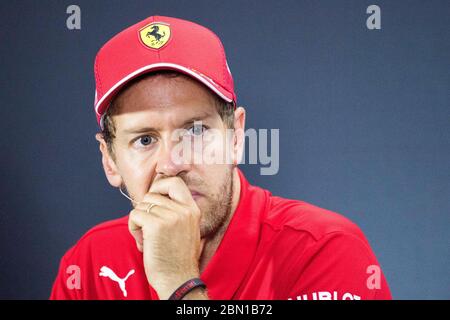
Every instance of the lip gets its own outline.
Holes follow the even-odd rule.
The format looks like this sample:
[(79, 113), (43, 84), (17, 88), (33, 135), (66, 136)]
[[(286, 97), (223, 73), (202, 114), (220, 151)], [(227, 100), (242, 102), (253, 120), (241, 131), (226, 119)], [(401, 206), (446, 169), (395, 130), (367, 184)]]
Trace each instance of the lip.
[(191, 194), (194, 200), (196, 200), (204, 195), (196, 191), (191, 191)]

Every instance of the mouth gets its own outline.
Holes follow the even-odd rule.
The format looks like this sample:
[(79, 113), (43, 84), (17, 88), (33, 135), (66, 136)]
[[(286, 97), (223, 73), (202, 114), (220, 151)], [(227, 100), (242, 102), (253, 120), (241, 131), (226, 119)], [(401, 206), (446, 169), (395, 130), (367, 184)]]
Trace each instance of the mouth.
[(194, 200), (196, 200), (204, 196), (203, 195), (203, 194), (199, 192), (195, 191), (192, 191), (191, 189), (191, 194)]

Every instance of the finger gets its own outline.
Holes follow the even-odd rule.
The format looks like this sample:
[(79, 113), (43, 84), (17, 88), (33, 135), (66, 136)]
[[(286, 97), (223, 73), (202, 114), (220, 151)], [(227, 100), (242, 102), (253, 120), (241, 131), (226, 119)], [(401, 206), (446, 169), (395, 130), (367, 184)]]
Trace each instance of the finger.
[(183, 212), (185, 209), (185, 207), (178, 203), (179, 202), (174, 201), (167, 197), (157, 193), (147, 193), (144, 197), (141, 202), (140, 202), (136, 205), (135, 209), (137, 209), (145, 211), (149, 208), (150, 204), (154, 204), (160, 207), (164, 207), (170, 209), (171, 209), (177, 212)]
[(131, 223), (129, 218), (129, 224), (128, 222), (129, 227), (129, 231), (132, 236), (135, 240), (136, 244), (137, 247), (140, 252), (143, 252), (143, 233), (141, 228), (137, 228), (134, 226), (132, 226), (132, 221)]
[(195, 202), (188, 187), (180, 177), (168, 177), (170, 178), (165, 178), (154, 181), (150, 188), (149, 193), (157, 193), (169, 196), (173, 200), (177, 201), (183, 204), (187, 204), (191, 205)]
[[(144, 211), (135, 209), (130, 212), (128, 224), (129, 230), (134, 237), (138, 243), (143, 243), (146, 234), (142, 232), (144, 227), (151, 228), (157, 228), (158, 225), (165, 221), (176, 218), (176, 213), (172, 210), (163, 207), (157, 206), (153, 206), (149, 212)], [(141, 232), (141, 235), (138, 233)]]
[(143, 241), (142, 230), (138, 231), (135, 231), (134, 234), (131, 235), (135, 238), (136, 244), (137, 247), (140, 252), (143, 252)]
[(140, 210), (135, 209), (130, 212), (128, 222), (128, 227), (129, 231), (135, 240), (138, 248), (142, 253), (143, 245), (143, 238), (144, 238), (142, 229), (146, 224), (153, 223), (151, 220), (156, 218)]
[(156, 206), (155, 206), (148, 212), (141, 210), (135, 209), (130, 212), (129, 219), (129, 228), (130, 232), (140, 230), (147, 225), (151, 225), (157, 223), (157, 219), (160, 218), (158, 214), (154, 212), (154, 210)]

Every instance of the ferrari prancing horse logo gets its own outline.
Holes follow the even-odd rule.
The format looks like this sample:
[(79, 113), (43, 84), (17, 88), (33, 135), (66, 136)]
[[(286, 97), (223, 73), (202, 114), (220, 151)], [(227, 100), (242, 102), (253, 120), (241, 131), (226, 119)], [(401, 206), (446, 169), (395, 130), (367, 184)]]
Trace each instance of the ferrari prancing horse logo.
[(139, 35), (142, 42), (144, 44), (148, 47), (154, 49), (159, 49), (165, 45), (168, 41), (171, 33), (169, 25), (161, 23), (151, 23), (143, 28), (139, 31)]

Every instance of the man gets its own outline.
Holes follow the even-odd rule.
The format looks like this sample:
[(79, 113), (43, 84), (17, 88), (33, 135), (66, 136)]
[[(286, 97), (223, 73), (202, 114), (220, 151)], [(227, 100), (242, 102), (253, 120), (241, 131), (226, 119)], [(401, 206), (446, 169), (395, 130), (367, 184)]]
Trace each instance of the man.
[[(156, 16), (141, 21), (115, 36), (98, 52), (95, 64), (96, 90), (95, 110), (102, 132), (95, 136), (99, 142), (104, 171), (109, 182), (131, 200), (133, 207), (129, 215), (117, 220), (104, 223), (90, 230), (64, 255), (51, 295), (52, 299), (378, 299), (390, 299), (389, 288), (366, 239), (358, 227), (340, 215), (304, 202), (272, 196), (269, 191), (250, 185), (237, 166), (243, 149), (245, 122), (245, 109), (237, 106), (233, 82), (220, 40), (210, 30), (188, 21), (168, 17)], [(207, 151), (225, 150), (228, 161), (191, 161), (196, 156), (207, 156)], [(227, 133), (233, 128), (231, 139)]]

